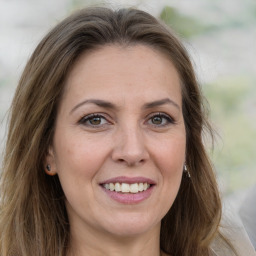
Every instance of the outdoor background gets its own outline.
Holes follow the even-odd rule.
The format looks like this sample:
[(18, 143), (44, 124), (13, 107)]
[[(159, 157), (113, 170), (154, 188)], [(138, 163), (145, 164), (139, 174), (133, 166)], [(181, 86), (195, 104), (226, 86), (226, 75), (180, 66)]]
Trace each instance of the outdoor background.
[[(255, 62), (256, 56), (256, 0), (168, 0), (122, 1), (106, 1), (114, 6), (135, 6), (148, 11), (154, 15), (161, 18), (171, 26), (183, 40), (192, 57), (199, 81), (209, 104), (211, 113), (210, 118), (218, 134), (213, 153), (209, 150), (217, 171), (221, 190), (226, 198), (241, 194), (256, 182), (256, 173), (255, 169), (256, 157), (256, 66)], [(76, 9), (93, 4), (102, 3), (102, 1), (62, 0), (0, 0), (0, 139), (0, 150), (3, 149), (6, 130), (7, 111), (12, 99), (16, 85), (26, 62), (35, 47), (46, 32), (63, 18)]]

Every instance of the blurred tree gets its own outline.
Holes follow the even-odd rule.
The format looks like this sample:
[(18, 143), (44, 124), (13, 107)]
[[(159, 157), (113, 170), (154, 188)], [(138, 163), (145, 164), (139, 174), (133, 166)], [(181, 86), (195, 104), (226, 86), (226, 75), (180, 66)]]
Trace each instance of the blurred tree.
[(172, 28), (181, 36), (186, 38), (190, 38), (197, 35), (210, 30), (214, 27), (210, 26), (204, 25), (203, 24), (194, 18), (189, 16), (183, 15), (180, 13), (174, 8), (167, 6), (165, 6), (160, 15), (160, 19), (161, 19), (168, 25)]

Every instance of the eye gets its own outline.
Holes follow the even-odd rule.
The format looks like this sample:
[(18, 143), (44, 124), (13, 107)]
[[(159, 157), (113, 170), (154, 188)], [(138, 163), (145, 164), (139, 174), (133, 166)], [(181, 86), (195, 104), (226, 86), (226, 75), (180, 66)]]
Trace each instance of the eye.
[(79, 120), (79, 124), (80, 124), (90, 127), (101, 127), (107, 124), (109, 124), (109, 120), (108, 122), (107, 120), (103, 115), (97, 114), (91, 114), (83, 117)]
[(154, 114), (149, 117), (148, 121), (150, 125), (157, 126), (161, 127), (166, 126), (170, 124), (173, 124), (174, 122), (173, 118), (168, 115), (164, 113), (156, 113), (158, 114)]

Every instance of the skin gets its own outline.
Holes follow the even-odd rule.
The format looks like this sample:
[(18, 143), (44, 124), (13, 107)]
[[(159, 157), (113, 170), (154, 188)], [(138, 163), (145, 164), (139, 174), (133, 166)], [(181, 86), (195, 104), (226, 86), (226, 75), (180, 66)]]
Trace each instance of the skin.
[[(51, 165), (51, 171), (45, 170), (49, 174), (58, 174), (66, 199), (66, 205), (70, 222), (71, 232), (71, 241), (69, 255), (160, 255), (159, 242), (161, 220), (171, 207), (177, 194), (180, 185), (185, 157), (186, 136), (182, 111), (182, 101), (180, 81), (178, 74), (171, 61), (159, 52), (147, 46), (139, 45), (124, 47), (116, 45), (102, 47), (92, 52), (83, 54), (74, 65), (66, 80), (65, 91), (58, 112), (53, 143), (50, 148), (47, 156), (46, 163)], [(109, 197), (100, 184), (104, 181), (118, 176), (135, 177), (141, 176), (152, 179), (155, 183), (150, 196), (142, 202), (134, 204), (124, 204), (116, 201)], [(106, 101), (112, 104), (111, 108), (107, 105), (89, 102), (90, 98)], [(98, 114), (102, 117), (88, 118), (89, 114)], [(164, 99), (169, 102), (160, 102)], [(153, 102), (158, 104), (148, 104)]]

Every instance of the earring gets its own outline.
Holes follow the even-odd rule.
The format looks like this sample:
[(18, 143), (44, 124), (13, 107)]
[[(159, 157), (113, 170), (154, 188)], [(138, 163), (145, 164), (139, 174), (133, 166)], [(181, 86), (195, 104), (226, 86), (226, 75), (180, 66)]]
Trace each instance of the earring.
[(51, 167), (50, 164), (47, 164), (46, 167), (47, 171), (51, 171)]
[(190, 172), (188, 170), (186, 163), (184, 165), (184, 173), (185, 173), (187, 178), (191, 178)]

